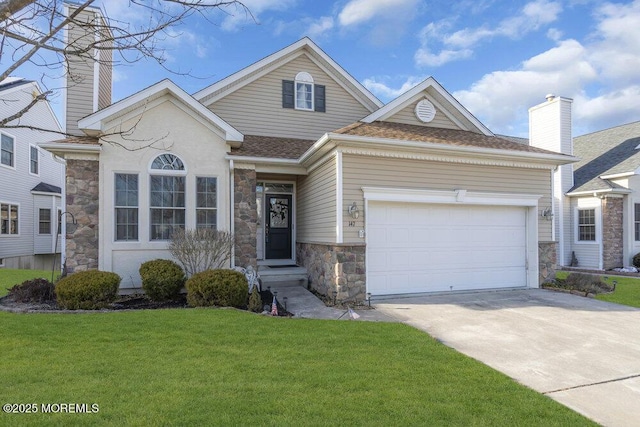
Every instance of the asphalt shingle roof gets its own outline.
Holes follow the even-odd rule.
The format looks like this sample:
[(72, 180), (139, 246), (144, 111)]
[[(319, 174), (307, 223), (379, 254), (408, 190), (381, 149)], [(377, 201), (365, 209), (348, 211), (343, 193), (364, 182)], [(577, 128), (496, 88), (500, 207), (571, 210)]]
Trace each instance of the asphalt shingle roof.
[(640, 122), (632, 123), (600, 131), (574, 138), (574, 155), (580, 158), (579, 162), (574, 165), (574, 186), (569, 192), (575, 192), (622, 189), (620, 186), (608, 180), (602, 180), (601, 176), (630, 173), (640, 167), (640, 152), (637, 148), (640, 144)]
[(303, 155), (316, 141), (312, 140), (308, 140), (291, 138), (271, 137), (250, 135), (245, 135), (244, 140), (239, 148), (232, 148), (230, 154), (235, 156), (256, 157), (272, 158), (291, 159), (297, 159)]

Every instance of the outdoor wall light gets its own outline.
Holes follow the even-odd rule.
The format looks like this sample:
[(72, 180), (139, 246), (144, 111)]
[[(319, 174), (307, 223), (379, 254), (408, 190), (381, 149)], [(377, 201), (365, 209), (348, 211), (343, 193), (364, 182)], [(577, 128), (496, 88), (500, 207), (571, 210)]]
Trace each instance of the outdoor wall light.
[(551, 207), (548, 207), (542, 211), (541, 212), (541, 217), (549, 221), (553, 218), (554, 215), (552, 211)]
[(348, 208), (348, 212), (350, 216), (354, 219), (358, 219), (359, 217), (359, 210), (355, 201)]

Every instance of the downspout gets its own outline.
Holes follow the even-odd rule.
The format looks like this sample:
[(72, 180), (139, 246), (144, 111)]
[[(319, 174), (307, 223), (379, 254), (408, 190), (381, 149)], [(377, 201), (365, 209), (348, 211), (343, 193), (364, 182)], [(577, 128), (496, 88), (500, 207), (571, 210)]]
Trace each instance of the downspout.
[[(231, 158), (229, 166), (230, 168), (230, 180), (229, 184), (230, 196), (229, 198), (230, 202), (229, 211), (230, 209), (230, 232), (235, 234), (234, 208), (235, 201), (234, 192), (234, 162)], [(231, 254), (230, 265), (232, 268), (235, 267), (235, 243), (232, 247)]]

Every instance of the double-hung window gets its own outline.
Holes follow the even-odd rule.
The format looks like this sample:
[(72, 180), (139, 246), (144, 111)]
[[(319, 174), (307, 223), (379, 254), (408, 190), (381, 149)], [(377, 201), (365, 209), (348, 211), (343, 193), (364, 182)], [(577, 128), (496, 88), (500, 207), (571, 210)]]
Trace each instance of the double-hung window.
[(39, 234), (51, 234), (51, 209), (39, 209)]
[(0, 206), (0, 234), (5, 235), (17, 235), (19, 230), (19, 220), (19, 210), (18, 205), (8, 204), (2, 203)]
[(167, 153), (156, 157), (151, 165), (150, 184), (150, 240), (169, 240), (176, 229), (185, 229), (185, 177), (186, 171), (183, 163), (177, 156)]
[(5, 134), (0, 134), (0, 163), (6, 166), (15, 167), (15, 139)]
[(634, 203), (634, 225), (635, 237), (635, 241), (640, 241), (640, 203), (636, 203), (635, 205)]
[(117, 173), (115, 176), (115, 241), (138, 241), (138, 174), (131, 174)]
[(595, 209), (578, 209), (578, 241), (596, 241), (596, 218)]
[(303, 72), (299, 72), (295, 78), (295, 108), (302, 110), (314, 110), (313, 101), (314, 97), (313, 94), (314, 82), (312, 77), (309, 73)]
[(212, 177), (196, 177), (196, 228), (206, 228), (217, 229), (217, 179)]
[(36, 175), (40, 174), (39, 173), (39, 152), (37, 147), (35, 146), (30, 146), (30, 173)]

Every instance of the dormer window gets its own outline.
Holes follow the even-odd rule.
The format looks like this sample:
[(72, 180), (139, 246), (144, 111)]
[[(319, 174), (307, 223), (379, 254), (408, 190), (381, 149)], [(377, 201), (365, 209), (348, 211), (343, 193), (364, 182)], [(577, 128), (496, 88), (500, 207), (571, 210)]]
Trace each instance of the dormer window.
[(282, 80), (282, 102), (283, 108), (289, 108), (298, 110), (322, 112), (326, 112), (325, 101), (325, 86), (321, 85), (315, 84), (312, 76), (307, 72), (298, 72), (294, 80)]

